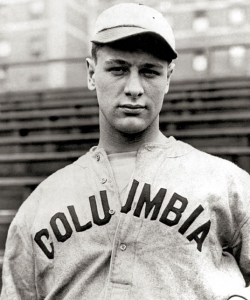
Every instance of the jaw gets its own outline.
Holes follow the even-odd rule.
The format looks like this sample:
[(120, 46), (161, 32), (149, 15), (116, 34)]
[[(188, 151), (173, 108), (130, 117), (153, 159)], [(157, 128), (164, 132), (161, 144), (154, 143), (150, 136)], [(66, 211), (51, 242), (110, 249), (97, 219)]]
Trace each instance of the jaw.
[(104, 115), (100, 111), (100, 139), (99, 146), (100, 146), (110, 153), (136, 151), (143, 143), (153, 142), (158, 137), (159, 133), (159, 116), (157, 116), (153, 122), (149, 125), (145, 124), (142, 119), (133, 117), (122, 118), (119, 122), (112, 123), (108, 121)]

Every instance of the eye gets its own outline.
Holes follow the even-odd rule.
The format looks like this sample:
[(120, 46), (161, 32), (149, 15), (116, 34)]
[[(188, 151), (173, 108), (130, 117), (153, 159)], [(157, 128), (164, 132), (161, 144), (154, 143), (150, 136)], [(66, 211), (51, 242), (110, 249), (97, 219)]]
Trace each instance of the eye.
[(142, 75), (148, 78), (153, 78), (160, 75), (159, 72), (158, 72), (154, 70), (145, 68), (146, 69), (143, 69), (140, 71)]
[(127, 72), (127, 68), (123, 67), (113, 67), (108, 70), (108, 71), (114, 75), (117, 76), (119, 76), (123, 75)]

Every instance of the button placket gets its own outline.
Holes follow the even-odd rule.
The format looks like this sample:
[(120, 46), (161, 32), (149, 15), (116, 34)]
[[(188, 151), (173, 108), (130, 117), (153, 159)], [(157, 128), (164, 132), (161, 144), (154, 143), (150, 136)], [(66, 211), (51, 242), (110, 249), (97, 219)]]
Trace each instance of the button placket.
[(121, 214), (119, 223), (114, 237), (115, 241), (114, 247), (112, 253), (110, 273), (110, 282), (115, 283), (122, 285), (131, 286), (133, 281), (133, 271), (136, 266), (134, 264), (136, 253), (135, 248), (136, 250), (137, 241), (141, 226), (142, 226), (142, 219), (137, 219), (132, 221), (128, 214)]
[[(100, 162), (101, 157), (100, 154), (96, 154), (96, 156), (95, 157), (97, 162)], [(107, 178), (106, 177), (102, 177), (101, 179), (101, 183), (104, 184), (107, 182)]]
[(107, 155), (106, 155), (105, 151), (99, 150), (94, 157), (96, 169), (96, 178), (99, 185), (99, 192), (105, 190), (109, 206), (108, 210), (111, 217), (110, 221), (105, 225), (110, 242), (111, 247), (112, 246), (115, 233), (119, 219), (120, 211), (120, 206), (117, 200), (118, 196), (115, 192), (116, 192), (113, 187), (112, 170), (109, 164), (109, 160)]

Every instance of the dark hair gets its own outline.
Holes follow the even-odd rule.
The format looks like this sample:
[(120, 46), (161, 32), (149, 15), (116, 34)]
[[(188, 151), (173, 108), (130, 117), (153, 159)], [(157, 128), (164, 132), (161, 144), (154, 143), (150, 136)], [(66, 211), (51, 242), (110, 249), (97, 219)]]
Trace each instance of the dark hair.
[(166, 43), (164, 39), (159, 36), (156, 37), (156, 34), (152, 33), (148, 33), (144, 34), (141, 34), (128, 37), (112, 42), (104, 44), (100, 43), (92, 42), (92, 48), (91, 53), (93, 58), (96, 63), (97, 61), (97, 54), (100, 49), (104, 46), (108, 46), (115, 49), (120, 50), (131, 52), (139, 51), (143, 52), (147, 52), (160, 59), (166, 61), (170, 64), (172, 61), (172, 57), (170, 47)]

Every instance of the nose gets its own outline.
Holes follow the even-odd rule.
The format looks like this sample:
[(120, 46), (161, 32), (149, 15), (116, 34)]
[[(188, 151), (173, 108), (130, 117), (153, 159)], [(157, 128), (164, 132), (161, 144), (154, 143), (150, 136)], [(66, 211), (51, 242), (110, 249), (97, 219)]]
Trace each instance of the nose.
[(124, 90), (125, 95), (132, 98), (132, 99), (136, 99), (143, 95), (144, 91), (139, 75), (136, 71), (135, 72), (131, 72), (127, 80)]

